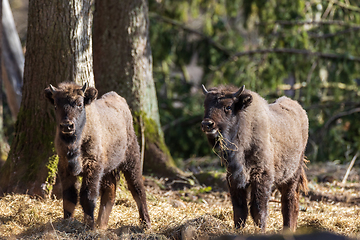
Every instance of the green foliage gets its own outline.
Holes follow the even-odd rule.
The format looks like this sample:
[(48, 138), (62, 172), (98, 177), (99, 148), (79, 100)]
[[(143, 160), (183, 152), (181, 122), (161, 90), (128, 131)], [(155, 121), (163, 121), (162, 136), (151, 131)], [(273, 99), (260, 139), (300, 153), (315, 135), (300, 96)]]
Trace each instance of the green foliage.
[[(162, 125), (171, 127), (165, 129), (165, 138), (173, 157), (186, 157), (210, 154), (211, 148), (207, 145), (205, 136), (201, 132), (200, 128), (203, 100), (200, 89), (202, 83), (209, 87), (221, 84), (232, 84), (238, 86), (245, 84), (247, 88), (256, 91), (270, 101), (285, 94), (299, 101), (308, 112), (310, 124), (310, 136), (307, 152), (308, 158), (312, 161), (324, 161), (333, 160), (348, 161), (359, 149), (360, 123), (356, 109), (359, 105), (360, 63), (360, 3), (344, 1), (332, 2), (325, 0), (306, 1), (298, 0), (291, 1), (281, 0), (236, 0), (232, 1), (188, 0), (174, 1), (166, 0), (156, 1), (150, 0), (149, 4), (150, 8), (151, 43), (154, 60), (154, 75), (157, 87)], [(195, 65), (203, 71), (200, 81), (192, 77), (188, 71), (190, 63), (195, 59)], [(264, 50), (260, 53), (250, 53), (249, 50)], [(284, 91), (292, 86), (291, 91)]]

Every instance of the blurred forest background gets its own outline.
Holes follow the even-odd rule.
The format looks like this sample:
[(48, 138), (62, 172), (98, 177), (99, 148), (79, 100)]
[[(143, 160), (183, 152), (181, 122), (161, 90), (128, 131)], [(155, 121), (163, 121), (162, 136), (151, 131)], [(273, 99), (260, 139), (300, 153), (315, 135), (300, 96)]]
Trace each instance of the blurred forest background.
[[(212, 155), (212, 150), (199, 126), (203, 116), (203, 95), (200, 87), (202, 83), (209, 87), (224, 84), (243, 86), (257, 92), (270, 102), (283, 95), (296, 99), (307, 110), (310, 121), (310, 130), (309, 141), (306, 156), (312, 162), (335, 161), (342, 163), (350, 161), (360, 148), (360, 103), (359, 99), (360, 89), (360, 1), (348, 0), (311, 0), (307, 1), (265, 0), (149, 0), (150, 34), (153, 59), (154, 78), (158, 99), (161, 123), (166, 143), (177, 164), (181, 166), (184, 159)], [(26, 49), (27, 1), (21, 0), (9, 0), (23, 48)], [(3, 96), (4, 108), (4, 134), (10, 144), (13, 137), (15, 120), (11, 115), (4, 92)]]

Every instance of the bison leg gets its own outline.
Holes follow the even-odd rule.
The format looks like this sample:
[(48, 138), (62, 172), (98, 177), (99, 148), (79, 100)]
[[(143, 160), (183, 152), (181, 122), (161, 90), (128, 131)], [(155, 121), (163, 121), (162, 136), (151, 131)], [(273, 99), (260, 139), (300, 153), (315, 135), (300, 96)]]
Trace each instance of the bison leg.
[(100, 194), (101, 194), (101, 200), (98, 217), (97, 222), (98, 225), (100, 229), (106, 229), (111, 211), (115, 201), (116, 195), (116, 178), (112, 172), (108, 173), (102, 178)]
[(80, 203), (83, 209), (84, 213), (84, 218), (85, 224), (89, 225), (93, 230), (95, 228), (94, 217), (94, 210), (96, 205), (96, 201), (98, 196), (100, 183), (101, 179), (102, 171), (96, 168), (95, 166), (93, 167), (88, 166), (87, 171), (88, 174), (84, 174), (80, 193)]
[(285, 185), (280, 188), (281, 194), (282, 213), (283, 217), (283, 224), (284, 228), (290, 228), (291, 231), (295, 231), (297, 226), (297, 220), (299, 212), (299, 192), (300, 190), (298, 186), (299, 182), (299, 176), (293, 180), (289, 182)]
[(248, 214), (247, 197), (247, 188), (239, 188), (237, 182), (232, 179), (231, 176), (228, 176), (227, 179), (229, 189), (231, 197), (232, 204), (233, 206), (234, 222), (235, 228), (243, 228), (245, 225)]
[(63, 197), (63, 204), (64, 218), (70, 218), (74, 216), (74, 212), (76, 205), (78, 201), (78, 191), (75, 186), (77, 182), (77, 177), (70, 174), (68, 170), (67, 172), (66, 166), (63, 166), (62, 162), (60, 159), (59, 166), (59, 176), (61, 181)]
[(146, 195), (145, 188), (143, 182), (142, 175), (140, 172), (140, 161), (136, 161), (135, 166), (131, 167), (125, 167), (127, 168), (122, 170), (124, 175), (130, 191), (133, 197), (136, 202), (139, 212), (139, 215), (141, 220), (141, 224), (144, 224), (144, 227), (149, 229), (151, 227), (150, 218), (148, 212), (146, 200)]
[(139, 146), (137, 142), (135, 133), (133, 133), (132, 140), (128, 140), (131, 142), (128, 146), (126, 153), (126, 159), (125, 163), (120, 166), (120, 168), (124, 175), (130, 191), (133, 197), (136, 202), (139, 212), (141, 223), (145, 228), (150, 229), (151, 227), (150, 217), (149, 216), (147, 207), (145, 187), (144, 187), (141, 169), (140, 154)]
[(123, 171), (126, 181), (127, 181), (128, 187), (133, 197), (136, 202), (139, 212), (139, 214), (142, 224), (144, 224), (146, 228), (150, 228), (151, 227), (150, 218), (148, 212), (146, 200), (145, 186), (144, 188), (142, 176), (139, 171)]
[(251, 198), (250, 209), (251, 215), (256, 225), (260, 228), (262, 232), (265, 232), (266, 226), (266, 222), (268, 211), (268, 203), (270, 198), (271, 192), (271, 185), (272, 181), (270, 177), (266, 174), (263, 174), (261, 177), (255, 178), (262, 181), (255, 181), (251, 183)]

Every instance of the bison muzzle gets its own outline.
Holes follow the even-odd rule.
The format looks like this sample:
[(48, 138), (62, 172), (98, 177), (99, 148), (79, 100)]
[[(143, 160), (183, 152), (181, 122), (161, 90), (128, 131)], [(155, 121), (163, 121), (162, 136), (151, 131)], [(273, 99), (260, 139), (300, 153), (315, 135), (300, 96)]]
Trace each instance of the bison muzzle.
[(307, 191), (307, 180), (304, 169), (305, 165), (304, 154), (308, 138), (308, 118), (306, 112), (297, 102), (286, 97), (281, 97), (273, 103), (269, 104), (255, 92), (248, 90), (244, 86), (239, 89), (231, 86), (222, 86), (208, 90), (202, 85), (205, 96), (204, 106), (205, 111), (203, 120), (201, 124), (203, 131), (206, 135), (210, 144), (218, 150), (227, 168), (227, 181), (232, 201), (235, 227), (244, 227), (248, 214), (248, 196), (249, 196), (250, 213), (255, 223), (265, 233), (268, 205), (273, 185), (281, 192), (283, 226), (295, 232), (299, 210), (299, 198), (300, 190)]
[[(45, 96), (55, 108), (56, 120), (55, 148), (59, 156), (58, 173), (61, 182), (63, 194), (63, 200), (64, 218), (73, 217), (75, 207), (79, 199), (84, 212), (84, 220), (91, 228), (95, 228), (94, 213), (97, 199), (100, 194), (101, 199), (97, 222), (98, 227), (104, 230), (107, 226), (109, 217), (115, 200), (117, 183), (120, 177), (120, 171), (123, 172), (129, 188), (138, 206), (140, 218), (145, 227), (150, 228), (150, 220), (147, 208), (146, 195), (142, 177), (139, 147), (133, 126), (132, 116), (125, 99), (114, 92), (110, 92), (97, 99), (97, 90), (92, 87), (87, 87), (87, 83), (82, 87), (74, 83), (61, 83), (57, 89), (51, 85), (44, 90)], [(80, 195), (76, 187), (79, 180), (78, 176), (82, 176)]]

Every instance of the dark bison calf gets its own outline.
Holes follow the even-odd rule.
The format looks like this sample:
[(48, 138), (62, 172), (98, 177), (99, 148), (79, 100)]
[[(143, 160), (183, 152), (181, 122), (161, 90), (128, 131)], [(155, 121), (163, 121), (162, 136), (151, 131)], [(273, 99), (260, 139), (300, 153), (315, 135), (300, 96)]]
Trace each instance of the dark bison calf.
[(84, 212), (84, 220), (90, 227), (95, 228), (94, 213), (97, 197), (101, 195), (101, 200), (97, 222), (99, 228), (105, 229), (116, 197), (116, 185), (122, 171), (138, 207), (141, 220), (145, 227), (150, 227), (150, 220), (147, 208), (146, 195), (141, 172), (139, 148), (133, 125), (132, 116), (125, 99), (114, 92), (109, 92), (96, 101), (97, 91), (94, 87), (87, 87), (87, 83), (82, 87), (73, 83), (61, 83), (57, 89), (51, 85), (44, 90), (46, 98), (55, 106), (56, 120), (56, 126), (55, 146), (59, 159), (58, 169), (63, 191), (63, 200), (64, 218), (73, 217), (75, 207), (78, 201), (78, 191), (75, 186), (77, 181), (77, 176), (82, 176), (82, 183), (80, 191), (80, 203)]
[(308, 137), (308, 120), (306, 112), (297, 102), (283, 96), (270, 105), (256, 93), (249, 90), (245, 90), (244, 86), (239, 89), (232, 87), (222, 87), (207, 90), (203, 85), (203, 91), (206, 95), (204, 104), (205, 110), (204, 118), (202, 122), (202, 129), (206, 134), (211, 145), (220, 150), (221, 155), (226, 164), (227, 170), (227, 180), (233, 206), (235, 227), (244, 227), (248, 214), (248, 205), (247, 200), (248, 192), (251, 197), (250, 202), (250, 213), (256, 224), (265, 232), (268, 204), (273, 184), (281, 193), (283, 224), (295, 232), (299, 210), (299, 194), (301, 189), (307, 191), (307, 179), (304, 171), (305, 163), (304, 154)]

